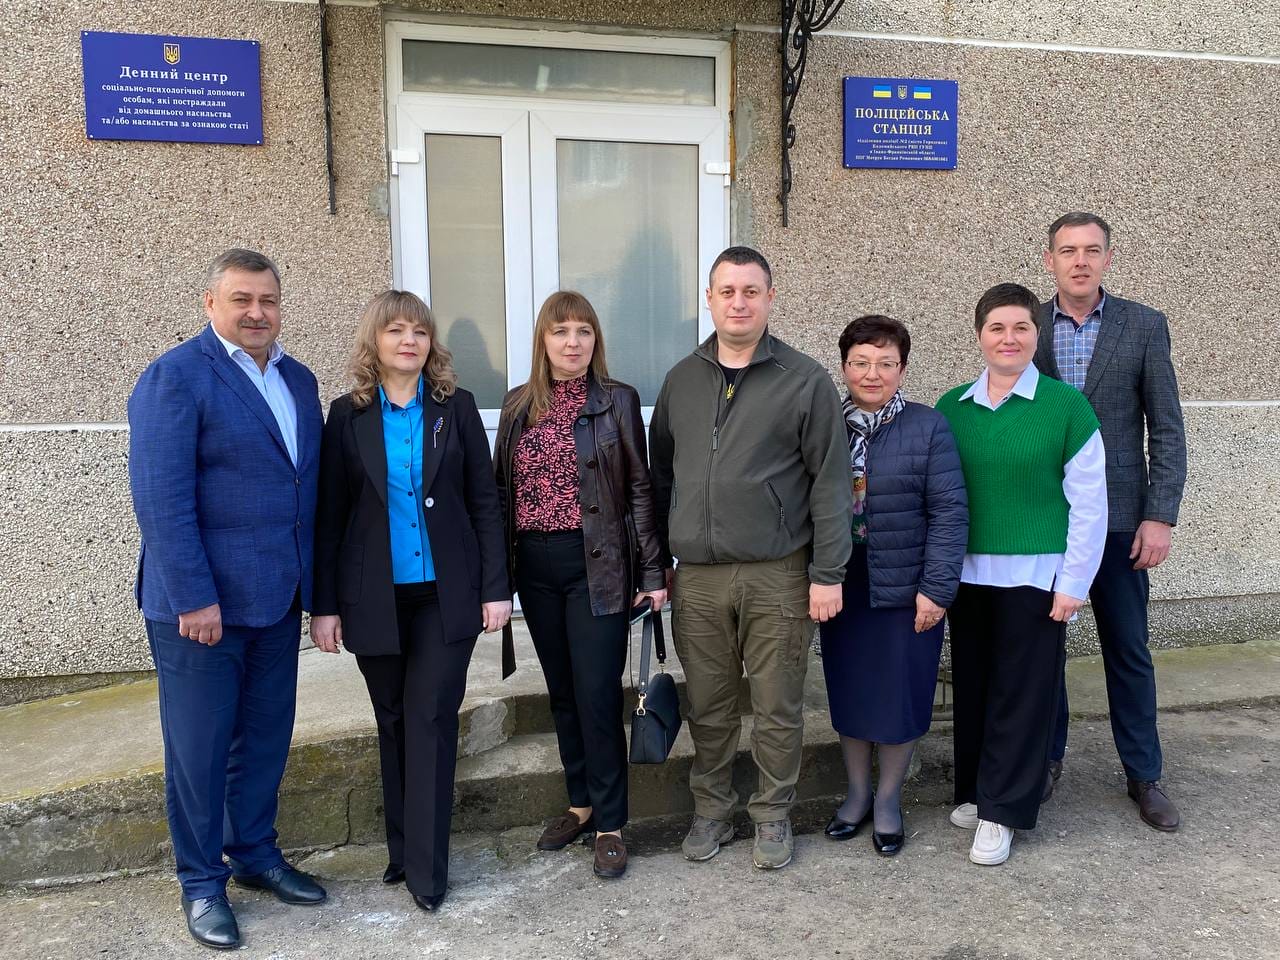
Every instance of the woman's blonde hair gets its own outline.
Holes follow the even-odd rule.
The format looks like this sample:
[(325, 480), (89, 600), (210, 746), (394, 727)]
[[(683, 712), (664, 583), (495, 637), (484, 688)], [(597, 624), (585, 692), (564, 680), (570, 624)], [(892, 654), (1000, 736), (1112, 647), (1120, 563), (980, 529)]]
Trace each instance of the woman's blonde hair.
[(594, 332), (595, 341), (589, 371), (599, 383), (608, 382), (604, 339), (598, 316), (586, 297), (575, 291), (559, 291), (549, 296), (540, 309), (534, 326), (531, 370), (528, 382), (516, 392), (511, 401), (514, 412), (525, 412), (529, 424), (535, 424), (550, 408), (553, 383), (550, 364), (545, 345), (545, 337), (555, 325), (575, 320), (588, 323)]
[(351, 394), (354, 407), (363, 408), (373, 402), (382, 379), (382, 372), (378, 358), (377, 336), (396, 319), (427, 330), (431, 343), (423, 374), (432, 397), (441, 403), (455, 392), (458, 379), (453, 369), (451, 352), (440, 342), (436, 323), (430, 310), (420, 297), (408, 291), (388, 290), (374, 297), (365, 308), (358, 324), (349, 369), (353, 385)]

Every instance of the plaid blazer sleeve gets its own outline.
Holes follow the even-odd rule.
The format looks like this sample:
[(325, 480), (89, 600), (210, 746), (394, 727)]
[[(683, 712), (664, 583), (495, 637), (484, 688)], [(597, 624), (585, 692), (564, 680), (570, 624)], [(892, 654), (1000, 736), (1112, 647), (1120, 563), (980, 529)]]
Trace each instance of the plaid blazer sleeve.
[(1149, 315), (1150, 327), (1139, 385), (1143, 410), (1146, 419), (1149, 474), (1143, 518), (1176, 525), (1187, 476), (1187, 455), (1184, 423), (1175, 372), (1171, 358), (1171, 341), (1167, 319), (1162, 313), (1143, 307), (1142, 311)]

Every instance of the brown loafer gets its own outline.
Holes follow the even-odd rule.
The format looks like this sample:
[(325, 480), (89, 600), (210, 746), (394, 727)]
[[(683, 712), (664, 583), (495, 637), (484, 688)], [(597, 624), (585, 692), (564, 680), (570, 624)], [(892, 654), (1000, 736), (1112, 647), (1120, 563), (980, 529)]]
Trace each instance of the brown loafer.
[(594, 818), (589, 816), (586, 822), (581, 822), (573, 812), (567, 812), (554, 818), (548, 822), (537, 842), (537, 849), (547, 851), (552, 851), (561, 849), (586, 833), (594, 832)]
[(1159, 781), (1142, 782), (1129, 779), (1126, 784), (1129, 797), (1137, 802), (1141, 819), (1151, 827), (1164, 832), (1172, 832), (1178, 829), (1180, 822), (1180, 814), (1175, 804), (1165, 795)]
[(627, 850), (620, 837), (612, 834), (601, 834), (596, 836), (593, 869), (595, 875), (605, 878), (619, 878), (624, 874), (627, 866)]

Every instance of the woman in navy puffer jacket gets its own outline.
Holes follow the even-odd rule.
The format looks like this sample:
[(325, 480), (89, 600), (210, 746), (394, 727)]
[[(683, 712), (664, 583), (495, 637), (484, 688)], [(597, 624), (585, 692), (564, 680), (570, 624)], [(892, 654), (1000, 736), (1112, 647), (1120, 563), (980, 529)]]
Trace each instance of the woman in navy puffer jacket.
[[(840, 735), (849, 784), (847, 796), (825, 830), (835, 840), (851, 839), (868, 820), (873, 821), (873, 846), (888, 857), (900, 852), (905, 837), (899, 800), (915, 743), (930, 725), (943, 633), (943, 616), (956, 595), (967, 542), (968, 510), (961, 464), (947, 421), (931, 407), (905, 401), (899, 388), (906, 369), (911, 340), (905, 325), (884, 316), (865, 316), (850, 323), (839, 339), (843, 373), (849, 392), (844, 402), (854, 495), (853, 550), (847, 570), (841, 614), (821, 626), (823, 662), (833, 726)], [(879, 780), (874, 794), (871, 786), (872, 748), (878, 744)]]

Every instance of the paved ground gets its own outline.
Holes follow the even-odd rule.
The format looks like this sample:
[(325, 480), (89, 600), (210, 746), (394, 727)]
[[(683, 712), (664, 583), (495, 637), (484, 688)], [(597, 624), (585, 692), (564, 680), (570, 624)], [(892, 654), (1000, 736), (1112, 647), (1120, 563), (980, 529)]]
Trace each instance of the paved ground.
[[(633, 847), (633, 868), (623, 881), (605, 883), (591, 876), (588, 850), (581, 847), (543, 856), (532, 851), (533, 830), (457, 838), (450, 896), (439, 916), (419, 912), (403, 890), (377, 882), (384, 860), (380, 849), (349, 847), (312, 856), (307, 867), (327, 878), (332, 900), (318, 909), (289, 908), (256, 892), (232, 891), (249, 957), (318, 960), (330, 958), (676, 958), (939, 958), (945, 960), (1000, 958), (1268, 958), (1280, 956), (1280, 706), (1274, 703), (1162, 714), (1168, 780), (1184, 811), (1184, 829), (1166, 836), (1142, 826), (1124, 792), (1105, 722), (1076, 724), (1066, 774), (1035, 831), (1017, 835), (1010, 863), (998, 868), (976, 868), (965, 859), (969, 835), (948, 825), (945, 806), (914, 805), (907, 811), (908, 847), (893, 861), (875, 857), (868, 836), (837, 845), (816, 834), (800, 836), (794, 864), (777, 873), (763, 874), (750, 866), (750, 841), (743, 837), (708, 864), (689, 864), (661, 831)], [(34, 893), (15, 891), (0, 897), (0, 921), (6, 960), (212, 956), (186, 939), (173, 880), (156, 873)]]

